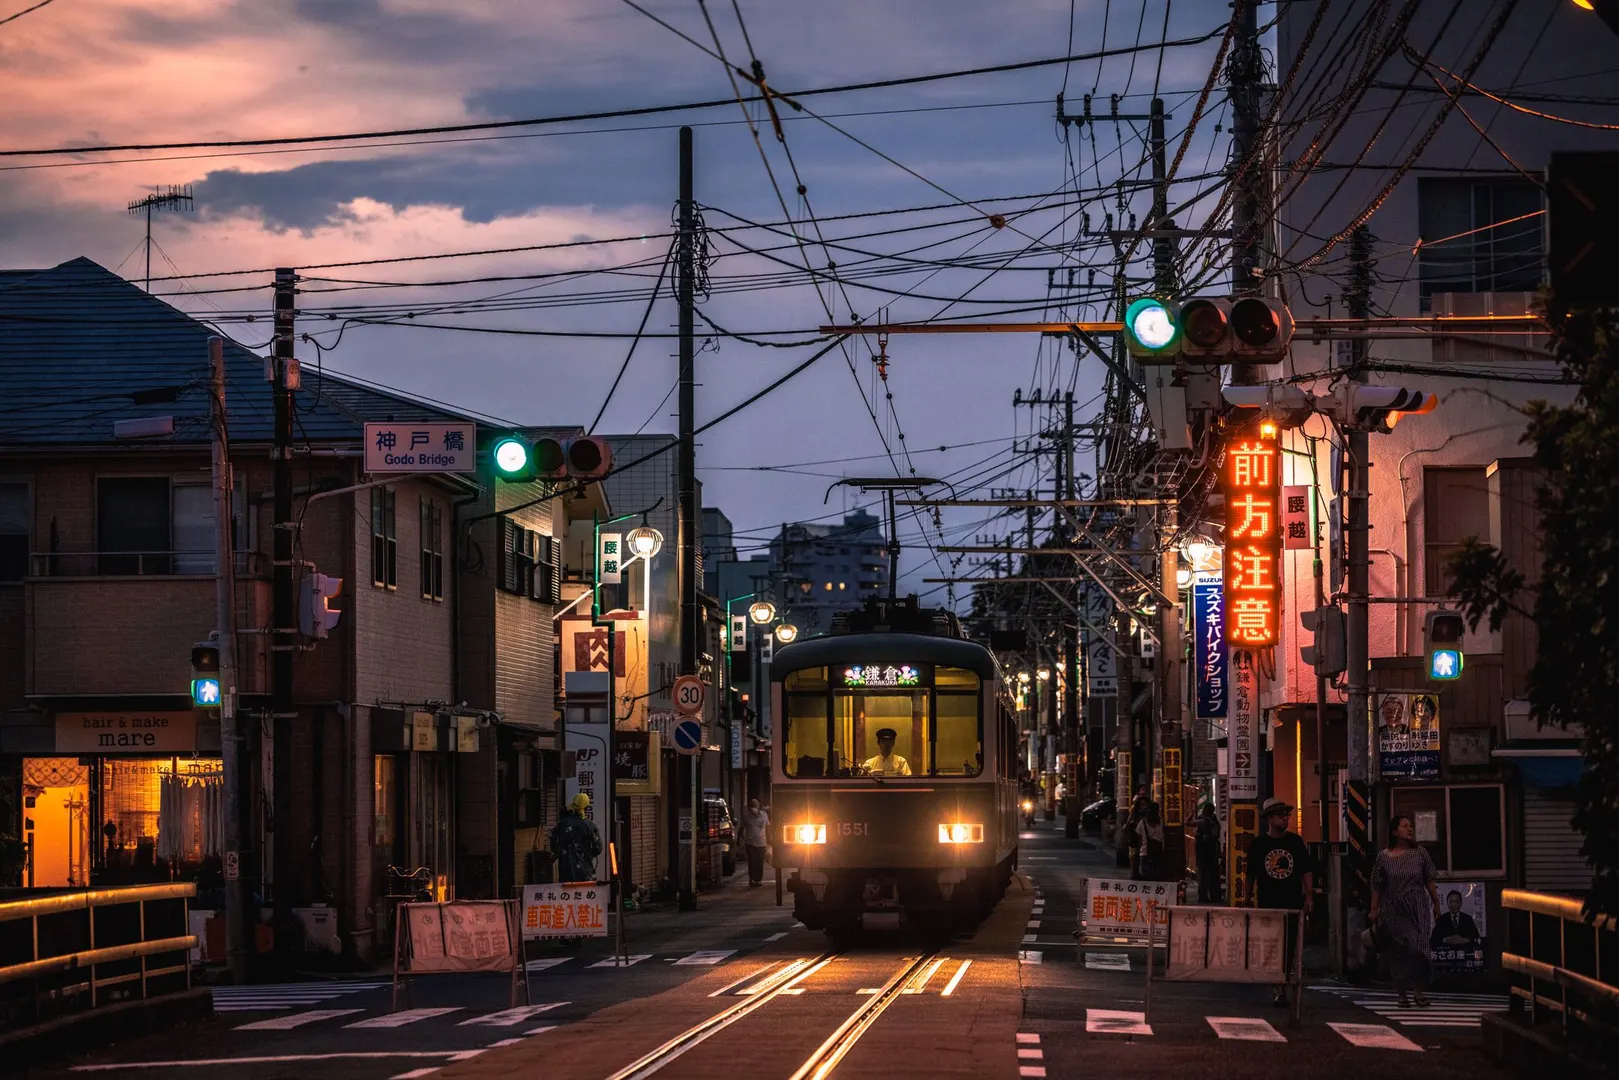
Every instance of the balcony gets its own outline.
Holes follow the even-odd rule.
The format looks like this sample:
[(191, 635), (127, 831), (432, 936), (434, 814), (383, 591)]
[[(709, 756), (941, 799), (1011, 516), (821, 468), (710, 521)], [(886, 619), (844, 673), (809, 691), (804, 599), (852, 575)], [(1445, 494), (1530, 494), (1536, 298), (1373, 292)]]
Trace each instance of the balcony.
[[(106, 695), (169, 695), (186, 692), (190, 678), (190, 648), (214, 632), (216, 621), (214, 554), (210, 552), (56, 552), (31, 556), (32, 575), (24, 580), (25, 693), (34, 697)], [(236, 620), (239, 630), (270, 626), (272, 608), (267, 559), (258, 553), (240, 552), (236, 554)], [(238, 688), (243, 693), (261, 693), (267, 689), (267, 637), (256, 633), (238, 635)]]

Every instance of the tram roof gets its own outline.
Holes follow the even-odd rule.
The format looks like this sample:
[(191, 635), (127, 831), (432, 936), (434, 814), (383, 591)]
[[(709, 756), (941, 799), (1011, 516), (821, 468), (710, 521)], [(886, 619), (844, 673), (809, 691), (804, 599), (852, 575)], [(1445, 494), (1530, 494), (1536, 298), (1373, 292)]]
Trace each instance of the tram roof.
[(818, 637), (778, 647), (772, 660), (772, 671), (779, 674), (812, 667), (838, 665), (858, 660), (869, 663), (929, 663), (972, 670), (988, 683), (999, 678), (994, 655), (981, 645), (964, 639), (907, 633), (860, 633)]

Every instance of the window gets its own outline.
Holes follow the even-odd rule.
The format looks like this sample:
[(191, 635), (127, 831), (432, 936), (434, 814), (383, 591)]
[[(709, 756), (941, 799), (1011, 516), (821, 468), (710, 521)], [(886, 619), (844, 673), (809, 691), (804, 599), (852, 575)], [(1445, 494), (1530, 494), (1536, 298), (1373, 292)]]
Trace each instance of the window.
[[(536, 553), (530, 597), (537, 601), (553, 604), (560, 602), (561, 568), (560, 564), (561, 546), (552, 537), (531, 533), (534, 538)], [(645, 572), (645, 563), (641, 572)]]
[(501, 532), (501, 563), (500, 586), (503, 591), (524, 596), (533, 596), (537, 552), (537, 534), (516, 524), (508, 519), (502, 518), (500, 522)]
[(1532, 291), (1540, 286), (1545, 258), (1542, 192), (1536, 185), (1522, 179), (1422, 177), (1419, 181), (1419, 229), (1422, 245), (1418, 252), (1421, 310), (1430, 310), (1432, 293), (1466, 293)]
[(1448, 562), (1460, 551), (1465, 540), (1472, 537), (1488, 538), (1489, 532), (1489, 501), (1485, 469), (1481, 467), (1440, 468), (1432, 467), (1424, 469), (1424, 505), (1423, 522), (1426, 596), (1449, 595), (1451, 580)]
[(170, 481), (167, 477), (107, 477), (100, 479), (97, 489), (97, 529), (98, 573), (110, 575), (172, 574)]
[(174, 550), (174, 574), (212, 574), (216, 572), (215, 555), (217, 528), (213, 487), (202, 484), (175, 484), (172, 488), (172, 539)]
[(29, 573), (30, 524), (30, 488), (26, 482), (0, 482), (0, 581), (19, 581)]
[(1446, 787), (1394, 788), (1391, 794), (1391, 814), (1406, 813), (1413, 815), (1419, 843), (1428, 850), (1441, 874), (1505, 874), (1504, 818), (1501, 785), (1460, 785)]
[(375, 586), (390, 589), (397, 589), (397, 547), (396, 492), (392, 486), (382, 486), (371, 489), (371, 511), (373, 582)]
[(444, 597), (443, 575), (444, 569), (442, 508), (433, 500), (423, 497), (420, 504), (421, 558), (420, 562), (421, 584), (421, 594), (424, 599), (442, 601)]
[(872, 689), (829, 687), (826, 669), (817, 668), (791, 673), (785, 681), (784, 767), (788, 776), (803, 778), (870, 776), (870, 763), (882, 754), (877, 737), (879, 731), (892, 730), (895, 737), (892, 754), (903, 759), (911, 776), (976, 776), (982, 771), (983, 759), (978, 677), (970, 671), (940, 668), (932, 680), (924, 676), (916, 687)]

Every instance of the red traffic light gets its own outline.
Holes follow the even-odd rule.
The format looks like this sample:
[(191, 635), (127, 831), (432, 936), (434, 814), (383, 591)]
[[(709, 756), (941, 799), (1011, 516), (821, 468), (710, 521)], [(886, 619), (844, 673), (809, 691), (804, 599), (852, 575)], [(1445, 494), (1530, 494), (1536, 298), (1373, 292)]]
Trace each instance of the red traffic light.
[(1226, 312), (1221, 304), (1211, 299), (1201, 298), (1186, 302), (1181, 309), (1181, 321), (1183, 337), (1186, 345), (1205, 350), (1215, 349), (1224, 344), (1230, 325)]

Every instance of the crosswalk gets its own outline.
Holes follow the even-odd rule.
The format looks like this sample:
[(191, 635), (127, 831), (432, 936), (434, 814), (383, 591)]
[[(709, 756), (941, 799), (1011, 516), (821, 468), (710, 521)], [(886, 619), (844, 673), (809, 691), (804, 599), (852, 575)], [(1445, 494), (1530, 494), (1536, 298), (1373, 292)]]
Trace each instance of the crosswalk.
[(462, 1007), (415, 1008), (365, 1015), (369, 1010), (354, 1008), (322, 1009), (308, 1010), (251, 1022), (234, 1026), (237, 1031), (285, 1031), (319, 1025), (362, 1031), (379, 1030), (388, 1031), (441, 1020), (451, 1027), (512, 1028), (530, 1021), (536, 1016), (566, 1006), (569, 1002), (557, 1001), (478, 1013)]
[(1509, 1007), (1509, 1001), (1506, 995), (1440, 992), (1428, 993), (1429, 1007), (1399, 1006), (1397, 991), (1377, 990), (1332, 984), (1310, 985), (1309, 990), (1333, 995), (1405, 1027), (1454, 1028), (1477, 1028), (1481, 1023), (1483, 1013), (1503, 1011)]
[(391, 986), (385, 981), (340, 980), (336, 981), (262, 985), (214, 987), (212, 991), (213, 1006), (216, 1013), (284, 1010), (329, 1002), (350, 994)]
[[(1124, 1010), (1092, 1008), (1086, 1010), (1086, 1033), (1090, 1035), (1133, 1039), (1154, 1037), (1156, 1033), (1145, 1012)], [(1329, 1022), (1325, 1026), (1344, 1041), (1358, 1048), (1422, 1053), (1421, 1047), (1387, 1025)], [(1274, 1043), (1286, 1043), (1292, 1040), (1265, 1018), (1246, 1016), (1206, 1016), (1205, 1020), (1212, 1035), (1219, 1040)]]

